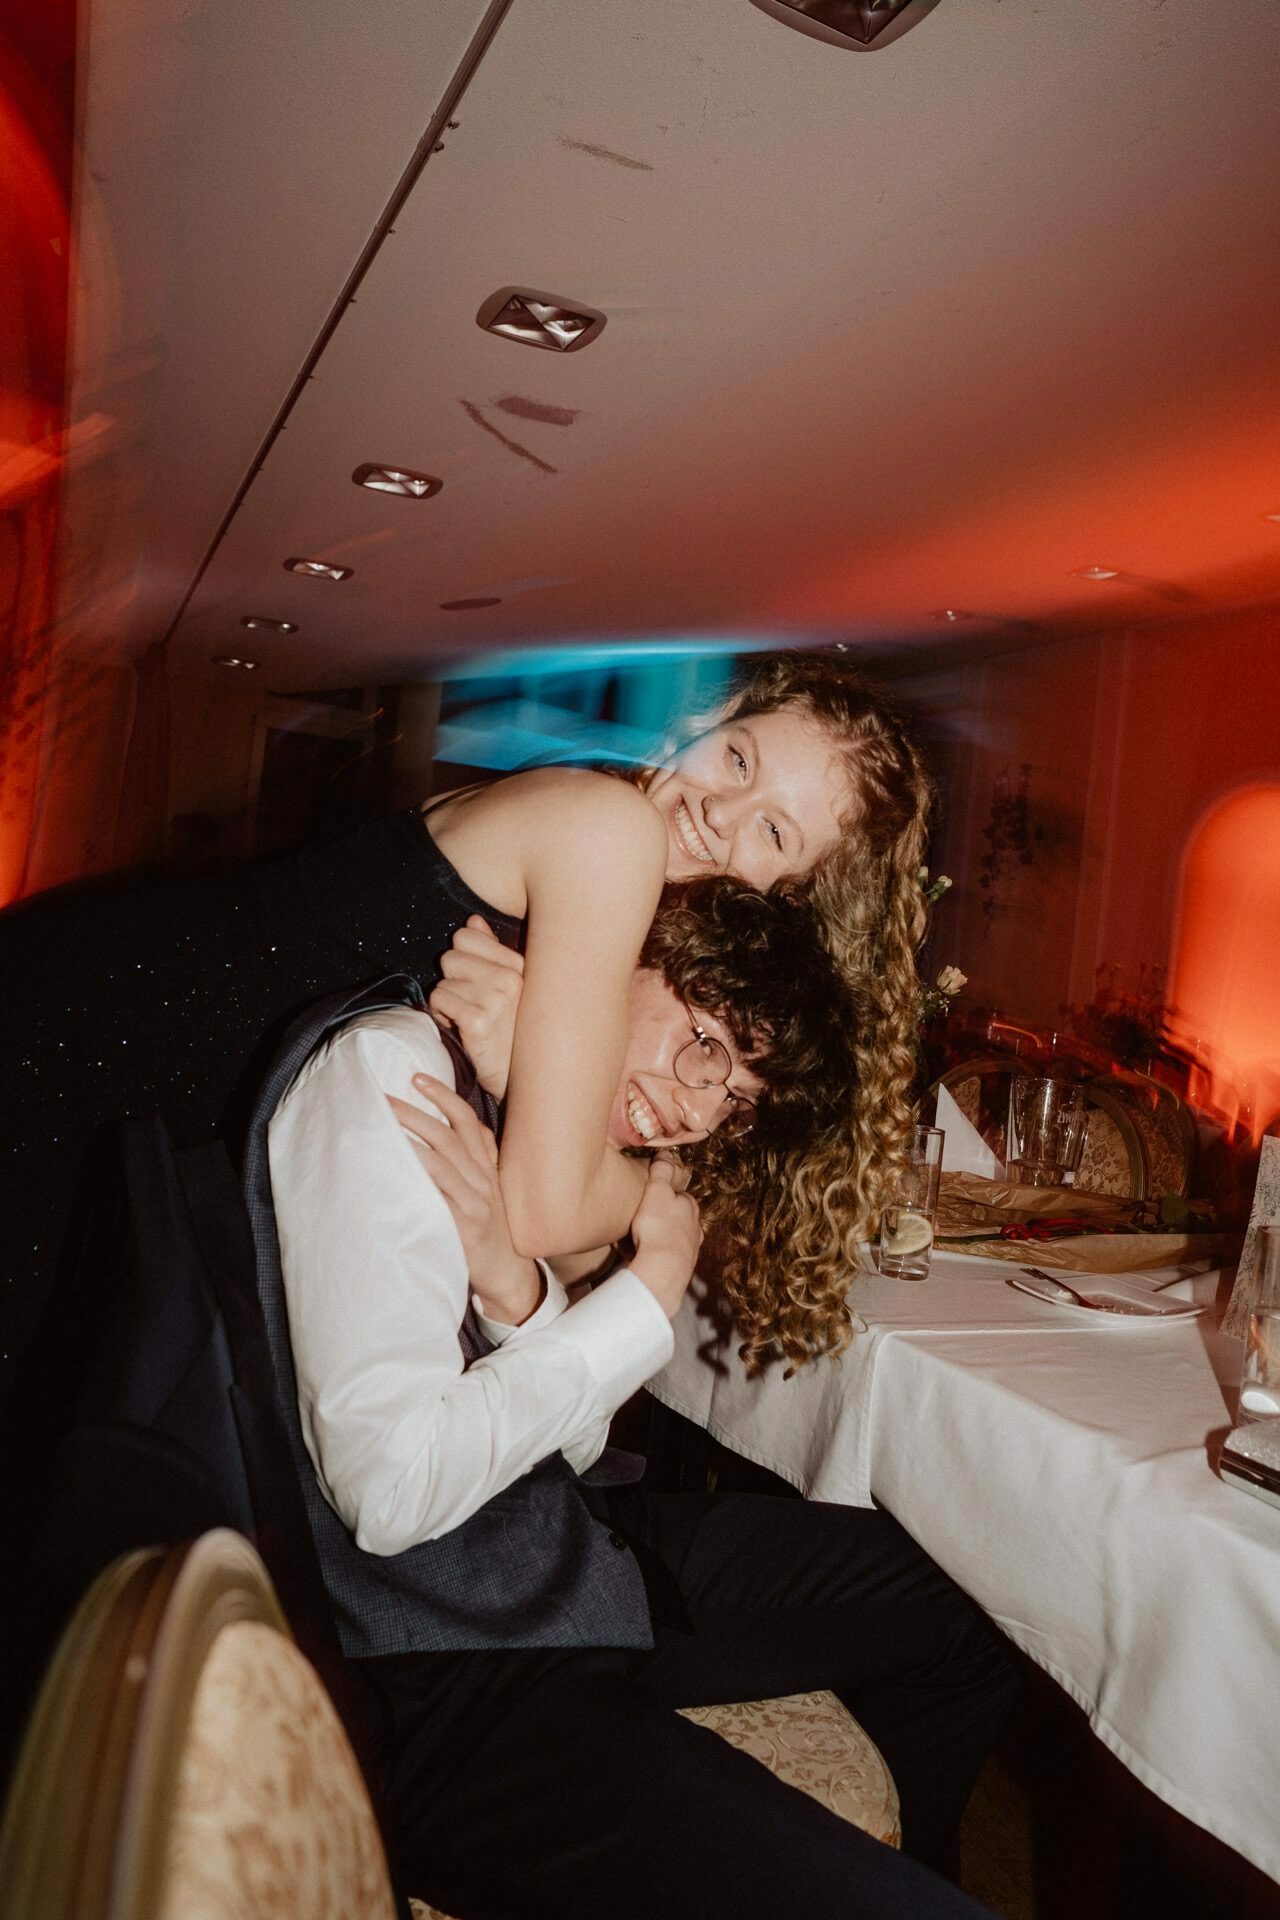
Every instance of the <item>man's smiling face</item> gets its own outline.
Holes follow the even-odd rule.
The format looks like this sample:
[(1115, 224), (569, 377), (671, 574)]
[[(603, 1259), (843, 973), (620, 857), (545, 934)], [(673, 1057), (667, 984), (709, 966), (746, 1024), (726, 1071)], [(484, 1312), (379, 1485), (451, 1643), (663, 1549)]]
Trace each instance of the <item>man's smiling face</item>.
[[(621, 1080), (609, 1113), (608, 1140), (616, 1148), (666, 1147), (696, 1142), (715, 1130), (733, 1109), (735, 1098), (754, 1101), (762, 1090), (762, 1081), (743, 1061), (740, 1050), (721, 1021), (695, 1007), (688, 1010), (659, 973), (640, 968), (633, 977), (629, 1001), (627, 1050)], [(720, 1042), (733, 1062), (729, 1084), (698, 1088), (684, 1084), (675, 1076), (675, 1055), (695, 1039), (690, 1012), (709, 1039)], [(683, 1065), (689, 1078), (699, 1077), (696, 1052)]]

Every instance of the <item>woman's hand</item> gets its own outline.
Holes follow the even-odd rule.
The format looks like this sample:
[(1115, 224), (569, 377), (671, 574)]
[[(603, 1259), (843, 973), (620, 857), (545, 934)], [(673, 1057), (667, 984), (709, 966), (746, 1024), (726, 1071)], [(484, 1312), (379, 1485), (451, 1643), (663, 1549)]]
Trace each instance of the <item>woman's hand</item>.
[(499, 1102), (506, 1095), (515, 1025), (523, 984), (524, 957), (502, 944), (482, 917), (474, 914), (456, 933), (441, 962), (443, 978), (430, 995), (428, 1005), (435, 1017), (455, 1028), (475, 1068), (479, 1084)]
[(413, 1146), (448, 1205), (458, 1230), (468, 1266), (470, 1283), (486, 1316), (509, 1325), (520, 1325), (537, 1309), (543, 1294), (542, 1274), (534, 1261), (518, 1255), (513, 1249), (498, 1179), (498, 1149), (492, 1133), (483, 1125), (469, 1105), (445, 1084), (426, 1075), (416, 1075), (433, 1104), (445, 1116), (443, 1121), (390, 1096), (392, 1108), (410, 1133)]
[(693, 1197), (682, 1190), (686, 1176), (679, 1164), (660, 1152), (650, 1162), (646, 1187), (631, 1227), (636, 1250), (629, 1267), (644, 1282), (669, 1318), (675, 1318), (693, 1275), (702, 1238), (699, 1208)]

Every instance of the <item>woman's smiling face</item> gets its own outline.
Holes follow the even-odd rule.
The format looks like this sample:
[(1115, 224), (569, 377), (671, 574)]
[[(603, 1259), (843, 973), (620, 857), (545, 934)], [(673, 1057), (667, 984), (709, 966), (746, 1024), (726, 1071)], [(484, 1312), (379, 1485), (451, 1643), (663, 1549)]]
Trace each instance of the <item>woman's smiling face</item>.
[(668, 880), (727, 873), (763, 891), (781, 879), (805, 875), (833, 847), (857, 810), (843, 753), (820, 724), (794, 707), (734, 720), (699, 738), (656, 773), (646, 793), (663, 817), (668, 836)]

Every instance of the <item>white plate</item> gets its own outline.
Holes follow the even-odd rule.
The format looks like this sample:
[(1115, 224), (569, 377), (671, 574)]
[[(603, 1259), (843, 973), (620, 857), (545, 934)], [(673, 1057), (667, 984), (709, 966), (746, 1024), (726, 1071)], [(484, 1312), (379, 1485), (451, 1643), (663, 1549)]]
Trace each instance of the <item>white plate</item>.
[(1100, 1302), (1115, 1301), (1115, 1309), (1110, 1309), (1105, 1305), (1088, 1305), (1069, 1299), (1055, 1297), (1044, 1282), (1020, 1272), (1006, 1276), (1006, 1284), (1070, 1315), (1111, 1322), (1150, 1323), (1154, 1320), (1169, 1321), (1199, 1316), (1205, 1309), (1204, 1303), (1170, 1301), (1153, 1294), (1149, 1289), (1120, 1275), (1081, 1275), (1082, 1285)]

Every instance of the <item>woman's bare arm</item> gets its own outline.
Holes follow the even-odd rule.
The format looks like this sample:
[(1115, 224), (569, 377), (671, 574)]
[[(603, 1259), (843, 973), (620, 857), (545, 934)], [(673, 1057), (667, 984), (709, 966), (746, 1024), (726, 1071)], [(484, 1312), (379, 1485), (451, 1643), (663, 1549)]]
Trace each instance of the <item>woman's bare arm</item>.
[(505, 910), (528, 915), (524, 985), (514, 1044), (501, 1155), (501, 1184), (514, 1244), (520, 1253), (557, 1254), (598, 1247), (626, 1233), (644, 1188), (644, 1168), (606, 1145), (606, 1127), (624, 1061), (630, 981), (664, 881), (667, 839), (661, 820), (641, 794), (623, 782), (577, 770), (549, 769), (499, 782), (452, 804), (431, 830), (448, 857), (475, 891)]

